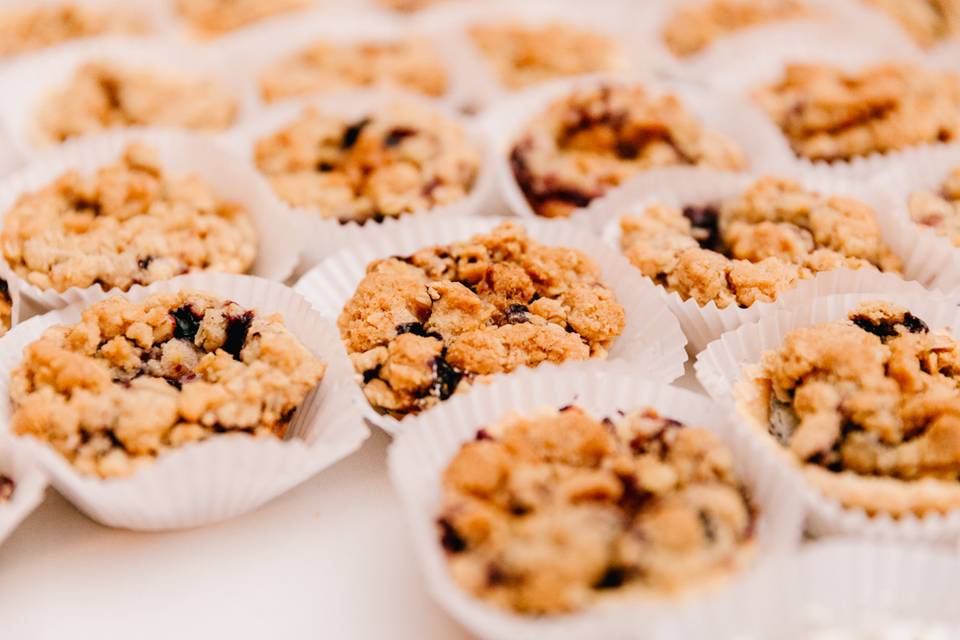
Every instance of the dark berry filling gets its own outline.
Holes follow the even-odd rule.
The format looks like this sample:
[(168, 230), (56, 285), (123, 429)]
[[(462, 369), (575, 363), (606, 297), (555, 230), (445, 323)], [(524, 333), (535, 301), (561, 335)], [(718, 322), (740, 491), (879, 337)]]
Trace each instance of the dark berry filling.
[(467, 548), (467, 543), (460, 535), (449, 520), (442, 518), (437, 521), (440, 531), (440, 539), (442, 547), (448, 552), (454, 554), (464, 552)]
[(623, 567), (611, 566), (606, 569), (604, 573), (600, 578), (592, 587), (597, 590), (614, 589), (623, 586), (626, 580), (626, 572)]
[(222, 349), (238, 360), (240, 359), (240, 353), (245, 344), (248, 332), (254, 316), (254, 312), (249, 310), (238, 316), (226, 316), (226, 337)]
[(406, 127), (397, 127), (390, 130), (384, 138), (384, 146), (388, 148), (396, 147), (406, 139), (417, 134), (416, 130)]
[(716, 206), (708, 204), (701, 206), (685, 206), (682, 211), (683, 215), (690, 221), (692, 228), (692, 235), (697, 241), (701, 248), (722, 253), (722, 242), (719, 229), (719, 211)]
[(444, 348), (440, 356), (434, 361), (434, 376), (435, 380), (431, 389), (431, 394), (437, 397), (441, 400), (446, 400), (452, 396), (463, 377), (465, 375), (456, 369), (445, 360), (446, 348)]
[(178, 339), (184, 339), (193, 342), (199, 329), (203, 314), (198, 315), (188, 304), (169, 312), (175, 324), (174, 329), (174, 337)]
[(418, 322), (411, 322), (409, 323), (403, 323), (396, 326), (395, 329), (398, 335), (407, 334), (407, 333), (422, 337), (427, 337), (442, 340), (442, 336), (435, 332), (427, 332), (423, 324)]
[(340, 144), (342, 150), (347, 150), (353, 147), (356, 143), (363, 130), (371, 121), (369, 118), (365, 118), (346, 128)]
[(139, 259), (137, 264), (139, 269), (143, 270), (147, 270), (152, 262), (155, 260), (154, 256), (148, 256)]
[(511, 304), (504, 316), (504, 321), (508, 324), (520, 324), (528, 322), (529, 320), (527, 316), (529, 310), (527, 306), (522, 304)]
[(902, 322), (897, 322), (890, 320), (884, 320), (876, 321), (865, 316), (859, 315), (852, 317), (851, 320), (857, 327), (880, 338), (893, 337), (899, 335), (896, 326), (903, 326), (909, 333), (929, 333), (929, 326), (921, 319), (908, 312), (905, 314)]

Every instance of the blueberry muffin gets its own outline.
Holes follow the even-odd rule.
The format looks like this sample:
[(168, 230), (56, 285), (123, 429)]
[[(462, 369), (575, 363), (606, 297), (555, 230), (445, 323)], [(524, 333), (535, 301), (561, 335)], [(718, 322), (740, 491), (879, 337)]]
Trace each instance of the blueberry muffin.
[(626, 594), (641, 596), (673, 595), (733, 573), (744, 564), (753, 546), (755, 515), (735, 471), (731, 452), (711, 431), (665, 418), (648, 409), (597, 420), (575, 405), (525, 416), (511, 414), (498, 423), (480, 430), (475, 441), (464, 444), (445, 470), (437, 534), (454, 581), (466, 591), (494, 605), (529, 615), (571, 612)]
[(865, 3), (881, 10), (897, 21), (900, 25), (920, 47), (930, 48), (944, 41), (960, 37), (960, 0), (864, 0)]
[(651, 206), (640, 216), (625, 216), (620, 220), (622, 249), (625, 255), (644, 275), (687, 300), (693, 299), (701, 306), (713, 302), (719, 309), (734, 305), (746, 308), (757, 302), (770, 302), (802, 280), (833, 269), (875, 269), (900, 272), (902, 264), (884, 242), (871, 207), (852, 198), (823, 196), (806, 190), (791, 180), (766, 176), (754, 182), (741, 194), (716, 203), (698, 203), (678, 209), (657, 204)]
[(133, 13), (116, 8), (109, 11), (67, 2), (62, 4), (0, 10), (0, 59), (34, 51), (81, 38), (111, 34), (133, 34), (147, 31), (147, 25)]
[(204, 37), (216, 37), (252, 24), (267, 18), (298, 10), (307, 8), (313, 5), (313, 0), (176, 0), (176, 10), (195, 32)]
[(135, 144), (126, 148), (122, 158), (87, 177), (71, 170), (43, 189), (21, 196), (3, 218), (0, 239), (7, 264), (19, 276), (35, 287), (63, 292), (72, 287), (85, 288), (99, 283), (106, 289), (115, 287), (125, 290), (136, 284), (145, 285), (181, 274), (203, 270), (243, 273), (253, 266), (257, 250), (257, 237), (250, 215), (242, 206), (221, 200), (208, 185), (195, 175), (171, 176), (162, 169), (156, 154), (150, 146)]
[(667, 47), (674, 55), (682, 57), (697, 54), (722, 38), (753, 27), (769, 24), (812, 17), (816, 14), (801, 0), (707, 0), (696, 4), (691, 4), (677, 8), (663, 27), (662, 38)]
[(846, 319), (798, 329), (788, 334), (778, 348), (765, 352), (759, 365), (747, 371), (736, 389), (739, 410), (794, 464), (801, 466), (808, 480), (822, 492), (846, 506), (897, 516), (941, 512), (960, 507), (960, 345), (949, 333), (931, 330), (923, 319), (906, 309), (881, 300), (859, 304)]
[(470, 194), (480, 168), (481, 154), (461, 126), (430, 109), (398, 102), (358, 120), (349, 120), (308, 107), (296, 120), (277, 132), (257, 142), (255, 149), (255, 165), (270, 183), (278, 197), (289, 204), (344, 223), (374, 221), (454, 203)]
[(622, 70), (626, 65), (626, 54), (615, 41), (603, 34), (559, 22), (550, 23), (543, 26), (531, 26), (513, 22), (475, 24), (468, 29), (469, 36), (496, 72), (501, 83), (511, 89), (519, 89), (549, 80), (578, 75)]
[(53, 326), (24, 350), (23, 361), (11, 372), (10, 395), (14, 408), (11, 427), (15, 434), (33, 436), (50, 444), (82, 474), (104, 477), (128, 476), (168, 451), (227, 433), (282, 438), (297, 409), (325, 374), (325, 364), (311, 354), (285, 327), (279, 315), (266, 315), (205, 293), (186, 291), (155, 295), (138, 304), (116, 296), (85, 309), (79, 324)]
[(851, 159), (877, 153), (885, 153), (919, 145), (956, 142), (960, 137), (960, 74), (929, 69), (910, 63), (888, 63), (849, 73), (828, 64), (789, 64), (780, 79), (755, 91), (753, 96), (784, 134), (796, 155), (810, 160), (831, 162)]
[(625, 326), (625, 313), (612, 291), (601, 282), (599, 268), (585, 255), (574, 249), (545, 246), (529, 238), (521, 225), (504, 222), (489, 233), (445, 246), (427, 247), (407, 257), (392, 257), (372, 262), (352, 298), (348, 300), (338, 319), (340, 333), (369, 403), (379, 412), (399, 418), (425, 410), (491, 375), (513, 371), (518, 367), (602, 357)]
[(410, 37), (402, 40), (349, 43), (318, 42), (307, 48), (277, 61), (260, 74), (259, 85), (263, 100), (271, 102), (318, 92), (388, 86), (397, 87), (433, 97), (440, 97), (446, 93), (448, 81), (441, 55), (427, 39)]
[(605, 85), (595, 88), (580, 89), (556, 100), (526, 126), (509, 153), (514, 177), (534, 211), (544, 217), (566, 217), (627, 179), (643, 171), (662, 167), (683, 165), (734, 171), (745, 169), (747, 164), (743, 153), (736, 144), (724, 136), (704, 128), (696, 118), (689, 114), (677, 97), (671, 94), (655, 95), (639, 85)]
[(960, 247), (960, 167), (956, 167), (950, 172), (938, 191), (930, 190), (920, 190), (911, 194), (908, 203), (908, 208), (911, 219), (920, 226), (933, 229), (936, 234), (949, 240), (955, 246)]

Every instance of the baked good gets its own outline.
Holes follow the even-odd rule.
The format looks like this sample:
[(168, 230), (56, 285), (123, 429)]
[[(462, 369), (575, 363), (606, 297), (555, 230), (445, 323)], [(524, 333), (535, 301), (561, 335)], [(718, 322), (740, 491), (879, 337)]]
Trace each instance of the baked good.
[(176, 9), (182, 18), (202, 37), (216, 37), (270, 17), (310, 7), (314, 4), (312, 0), (176, 0)]
[(12, 500), (16, 487), (15, 481), (7, 475), (0, 474), (0, 504)]
[(467, 196), (473, 187), (481, 162), (480, 152), (460, 125), (431, 109), (407, 103), (394, 103), (356, 120), (349, 120), (308, 107), (296, 120), (277, 132), (257, 142), (255, 149), (255, 165), (267, 178), (278, 197), (290, 204), (342, 222), (380, 221), (385, 218), (453, 203)]
[(755, 90), (754, 97), (786, 137), (796, 155), (803, 158), (830, 162), (898, 150), (917, 145), (956, 142), (960, 137), (960, 74), (929, 69), (912, 63), (890, 63), (873, 66), (851, 73), (827, 64), (788, 64), (781, 79)]
[(960, 247), (960, 165), (950, 172), (938, 191), (930, 190), (920, 190), (909, 195), (908, 208), (911, 219), (917, 224), (926, 227), (932, 228), (936, 234), (948, 239), (956, 246)]
[(202, 130), (222, 130), (231, 126), (237, 117), (238, 101), (227, 88), (209, 78), (155, 70), (129, 68), (107, 62), (90, 62), (79, 67), (70, 82), (44, 99), (39, 106), (36, 127), (41, 140), (46, 144), (62, 142), (72, 137), (96, 133), (115, 127), (162, 126)]
[(12, 322), (12, 300), (9, 289), (9, 286), (6, 280), (0, 278), (0, 336), (2, 336), (11, 328)]
[(265, 315), (207, 293), (187, 291), (154, 295), (137, 304), (117, 296), (87, 307), (79, 324), (52, 326), (24, 350), (23, 361), (11, 372), (10, 395), (14, 408), (11, 427), (15, 434), (33, 436), (50, 444), (82, 474), (110, 477), (130, 475), (165, 452), (226, 433), (282, 438), (296, 410), (324, 375), (325, 366), (286, 329), (280, 315)]
[(515, 22), (476, 23), (468, 29), (468, 35), (496, 72), (501, 83), (510, 89), (518, 89), (553, 79), (585, 74), (623, 70), (626, 65), (626, 56), (619, 44), (607, 35), (561, 22), (553, 22), (538, 27)]
[(379, 412), (399, 417), (425, 410), (485, 377), (547, 362), (601, 358), (625, 326), (625, 313), (611, 290), (602, 283), (598, 266), (579, 250), (544, 245), (527, 237), (524, 227), (506, 221), (488, 233), (445, 246), (426, 247), (407, 257), (396, 256), (373, 262), (338, 318), (340, 333), (370, 404)]
[(918, 45), (927, 48), (932, 47), (944, 41), (960, 37), (960, 0), (864, 0), (867, 4), (882, 10), (899, 23)]
[(107, 289), (115, 287), (125, 290), (136, 284), (144, 285), (185, 273), (203, 270), (243, 273), (253, 265), (257, 250), (257, 236), (249, 214), (243, 207), (221, 200), (208, 184), (195, 175), (171, 176), (162, 169), (154, 149), (141, 143), (128, 146), (119, 161), (101, 168), (91, 177), (70, 171), (42, 189), (21, 196), (3, 219), (0, 234), (4, 257), (12, 270), (31, 285), (62, 292), (71, 287), (85, 288), (98, 283)]
[(676, 291), (684, 300), (693, 299), (701, 306), (713, 302), (719, 309), (734, 305), (748, 307), (757, 302), (771, 302), (801, 280), (811, 278), (820, 272), (841, 268), (855, 269), (870, 268), (898, 272), (903, 265), (884, 242), (872, 207), (855, 199), (836, 196), (828, 197), (806, 190), (788, 178), (764, 177), (751, 184), (741, 194), (717, 203), (698, 203), (678, 209), (658, 204), (650, 205), (642, 216), (625, 216), (620, 220), (622, 249), (627, 258), (646, 276), (671, 291)]
[(678, 7), (664, 24), (662, 35), (664, 43), (674, 55), (683, 57), (693, 55), (707, 48), (719, 39), (753, 27), (774, 23), (813, 17), (815, 13), (803, 0), (706, 0), (701, 2)]
[(283, 58), (270, 65), (259, 77), (260, 92), (263, 99), (268, 102), (325, 91), (390, 86), (421, 93), (433, 97), (440, 97), (447, 92), (448, 79), (441, 55), (427, 39), (416, 37), (409, 37), (405, 39), (348, 43), (318, 42), (305, 49)]
[(672, 94), (655, 95), (640, 85), (602, 85), (598, 87), (578, 89), (554, 101), (525, 127), (511, 150), (510, 160), (514, 177), (534, 211), (539, 215), (549, 217), (565, 217), (635, 174), (654, 168), (678, 165), (689, 165), (721, 170), (743, 170), (747, 165), (744, 154), (735, 143), (724, 136), (704, 128), (684, 107), (680, 100)]
[(60, 4), (0, 10), (0, 58), (27, 53), (80, 38), (119, 33), (138, 33), (147, 31), (147, 25), (136, 15), (118, 7), (107, 10), (65, 2)]
[(731, 451), (709, 430), (686, 425), (646, 409), (598, 420), (575, 405), (525, 416), (513, 414), (479, 432), (475, 441), (464, 444), (445, 470), (438, 529), (452, 577), (461, 588), (489, 603), (525, 614), (549, 614), (574, 611), (628, 594), (650, 596), (674, 595), (736, 572), (748, 559), (754, 537), (755, 514), (736, 475)]
[(862, 508), (871, 514), (885, 513), (895, 516), (941, 512), (960, 507), (960, 348), (956, 339), (944, 331), (931, 331), (924, 320), (907, 309), (884, 301), (860, 303), (844, 320), (819, 324), (790, 332), (778, 348), (765, 352), (759, 365), (747, 371), (735, 391), (740, 412), (792, 463), (801, 466), (808, 480), (823, 493), (846, 506)]

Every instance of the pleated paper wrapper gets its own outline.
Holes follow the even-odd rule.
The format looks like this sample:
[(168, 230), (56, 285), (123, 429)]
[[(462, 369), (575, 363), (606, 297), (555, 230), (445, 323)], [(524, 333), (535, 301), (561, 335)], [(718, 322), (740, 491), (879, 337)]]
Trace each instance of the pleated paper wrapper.
[(47, 483), (46, 479), (38, 467), (5, 436), (0, 436), (0, 476), (4, 476), (15, 482), (14, 491), (10, 500), (6, 502), (0, 501), (0, 545), (16, 528), (43, 500)]

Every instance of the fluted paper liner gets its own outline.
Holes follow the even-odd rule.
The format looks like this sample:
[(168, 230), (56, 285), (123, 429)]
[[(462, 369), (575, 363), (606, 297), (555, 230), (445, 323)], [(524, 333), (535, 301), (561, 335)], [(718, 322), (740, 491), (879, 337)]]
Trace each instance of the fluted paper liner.
[(742, 574), (704, 585), (678, 598), (632, 598), (628, 595), (585, 612), (559, 616), (525, 617), (493, 608), (460, 589), (450, 578), (435, 523), (440, 507), (442, 472), (463, 443), (473, 440), (479, 428), (494, 423), (513, 410), (525, 415), (539, 408), (578, 404), (597, 418), (649, 407), (668, 417), (713, 430), (730, 448), (740, 477), (759, 511), (754, 564), (795, 547), (801, 532), (802, 508), (765, 459), (751, 457), (726, 417), (713, 404), (698, 394), (639, 379), (629, 374), (603, 372), (597, 367), (575, 369), (567, 365), (547, 365), (538, 370), (529, 370), (474, 389), (471, 393), (454, 397), (436, 409), (419, 416), (400, 434), (387, 453), (391, 479), (401, 498), (422, 571), (432, 596), (457, 620), (481, 638), (541, 639), (580, 638), (669, 637), (682, 636), (656, 636), (656, 631), (686, 609), (717, 597), (742, 579)]
[[(711, 397), (733, 415), (744, 436), (750, 439), (752, 455), (776, 461), (780, 474), (793, 485), (795, 493), (802, 497), (807, 506), (810, 528), (815, 533), (825, 535), (853, 535), (866, 537), (915, 541), (960, 541), (960, 509), (944, 515), (930, 514), (923, 517), (907, 516), (895, 519), (887, 515), (870, 516), (862, 509), (846, 508), (838, 501), (824, 495), (805, 479), (800, 463), (777, 441), (768, 434), (766, 425), (761, 425), (743, 409), (754, 373), (763, 352), (780, 347), (786, 335), (795, 329), (843, 319), (860, 302), (870, 300), (886, 300), (908, 309), (928, 324), (932, 331), (946, 330), (956, 337), (960, 326), (960, 309), (946, 298), (931, 293), (917, 294), (876, 291), (816, 298), (793, 311), (782, 310), (725, 334), (711, 344), (698, 356), (695, 366), (697, 378)], [(922, 482), (912, 485), (920, 496), (924, 490)], [(744, 388), (737, 390), (743, 380)]]
[(0, 545), (13, 531), (43, 500), (47, 483), (43, 473), (15, 445), (11, 440), (5, 437), (0, 437), (0, 475), (10, 478), (15, 484), (14, 492), (9, 502), (0, 502)]
[[(591, 258), (601, 270), (601, 281), (609, 286), (626, 312), (625, 331), (612, 343), (605, 365), (611, 367), (628, 367), (636, 375), (664, 382), (672, 381), (681, 375), (686, 357), (684, 350), (685, 339), (676, 320), (659, 298), (652, 284), (640, 276), (623, 258), (597, 238), (569, 223), (526, 220), (521, 223), (532, 239), (546, 245), (579, 249)], [(477, 234), (489, 232), (504, 219), (475, 217), (389, 221), (368, 235), (363, 243), (338, 252), (304, 275), (295, 288), (325, 317), (335, 322), (365, 274), (367, 265), (374, 260), (396, 255), (409, 255), (422, 248), (467, 240)], [(366, 404), (366, 418), (391, 434), (405, 423), (392, 417), (379, 414)]]
[[(167, 452), (154, 462), (128, 478), (106, 480), (76, 472), (67, 460), (51, 447), (30, 436), (17, 437), (16, 443), (47, 472), (53, 485), (88, 516), (106, 525), (139, 530), (164, 530), (200, 526), (248, 512), (288, 490), (357, 449), (368, 434), (358, 408), (363, 399), (353, 380), (352, 366), (342, 350), (336, 330), (311, 309), (307, 301), (283, 285), (255, 277), (220, 274), (194, 274), (134, 289), (122, 296), (139, 302), (156, 293), (198, 289), (264, 314), (281, 313), (286, 327), (313, 353), (328, 365), (325, 375), (315, 391), (308, 395), (289, 425), (287, 440), (256, 438), (239, 434), (217, 436)], [(0, 423), (9, 431), (13, 410), (8, 388), (11, 372), (22, 360), (22, 350), (52, 325), (76, 323), (88, 304), (110, 296), (102, 293), (73, 306), (36, 317), (16, 327), (0, 343)]]

